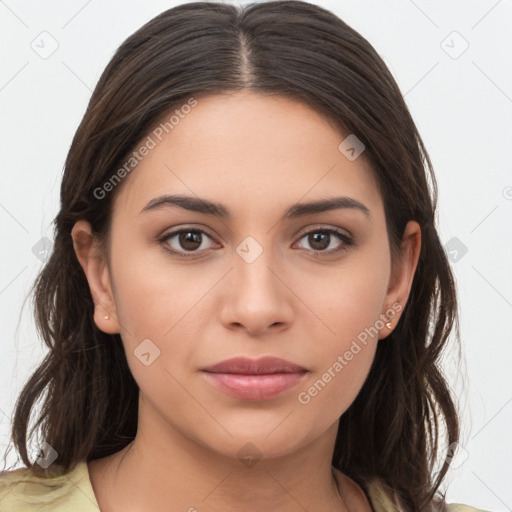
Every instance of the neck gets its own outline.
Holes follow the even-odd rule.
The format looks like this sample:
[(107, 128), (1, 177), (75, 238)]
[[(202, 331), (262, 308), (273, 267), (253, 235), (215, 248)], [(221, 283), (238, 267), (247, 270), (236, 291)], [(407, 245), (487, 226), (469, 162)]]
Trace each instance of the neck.
[(159, 424), (152, 421), (140, 421), (136, 439), (122, 450), (106, 458), (89, 463), (91, 481), (102, 511), (135, 510), (202, 512), (208, 510), (259, 512), (263, 510), (278, 510), (282, 512), (328, 510), (348, 512), (343, 502), (343, 488), (340, 495), (332, 472), (331, 461), (337, 429), (336, 422), (323, 437), (289, 455), (267, 458), (253, 445), (244, 442), (231, 456), (213, 451), (169, 426), (168, 422)]

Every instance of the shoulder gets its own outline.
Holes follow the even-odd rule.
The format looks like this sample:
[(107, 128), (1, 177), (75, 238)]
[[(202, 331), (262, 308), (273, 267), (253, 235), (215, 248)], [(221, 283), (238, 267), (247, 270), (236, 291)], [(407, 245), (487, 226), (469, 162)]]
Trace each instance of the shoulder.
[(447, 507), (447, 512), (490, 512), (485, 510), (481, 509), (478, 509), (468, 505), (460, 504), (448, 504)]
[[(386, 492), (385, 486), (377, 479), (373, 479), (366, 484), (366, 490), (371, 501), (372, 506), (375, 512), (388, 512), (392, 511), (396, 512), (400, 512), (404, 509)], [(490, 512), (485, 510), (472, 507), (468, 505), (454, 503), (450, 504), (446, 504), (445, 512)]]
[(71, 471), (64, 473), (56, 468), (50, 471), (34, 468), (21, 468), (0, 473), (0, 510), (4, 511), (29, 512), (48, 510), (55, 512), (97, 512), (99, 510), (89, 478), (87, 465), (85, 461), (77, 464)]

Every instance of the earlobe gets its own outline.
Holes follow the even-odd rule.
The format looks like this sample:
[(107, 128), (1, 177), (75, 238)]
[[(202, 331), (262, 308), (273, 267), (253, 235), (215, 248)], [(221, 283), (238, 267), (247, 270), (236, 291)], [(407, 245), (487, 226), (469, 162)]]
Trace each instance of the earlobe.
[[(416, 221), (409, 221), (404, 231), (401, 244), (401, 251), (400, 260), (395, 263), (389, 285), (385, 303), (386, 311), (381, 314), (386, 316), (385, 326), (379, 333), (379, 339), (383, 339), (391, 334), (398, 322), (402, 312), (407, 302), (412, 286), (421, 250), (421, 228)], [(392, 318), (385, 314), (391, 311), (393, 315)]]
[(106, 257), (100, 249), (97, 238), (93, 235), (90, 223), (84, 220), (79, 220), (75, 224), (71, 232), (75, 253), (80, 264), (86, 276), (95, 306), (94, 319), (96, 326), (102, 331), (108, 334), (115, 334), (120, 331), (114, 299), (111, 286), (110, 275)]

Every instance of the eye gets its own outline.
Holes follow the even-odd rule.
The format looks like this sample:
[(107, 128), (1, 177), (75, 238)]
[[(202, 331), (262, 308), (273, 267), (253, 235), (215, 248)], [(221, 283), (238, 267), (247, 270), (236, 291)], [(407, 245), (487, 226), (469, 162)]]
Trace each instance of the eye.
[[(193, 228), (182, 228), (165, 235), (159, 239), (165, 250), (176, 256), (187, 258), (199, 254), (202, 250), (206, 250), (213, 247), (208, 245), (205, 239), (213, 240), (204, 230)], [(348, 249), (354, 242), (349, 236), (340, 230), (332, 228), (320, 228), (308, 232), (302, 235), (300, 240), (306, 239), (315, 255), (328, 256)], [(338, 243), (336, 246), (336, 239)]]
[[(331, 255), (348, 249), (353, 244), (353, 240), (343, 232), (337, 229), (329, 228), (320, 228), (308, 232), (303, 235), (300, 240), (305, 239), (312, 249), (315, 252), (322, 255)], [(338, 240), (338, 244), (336, 246), (336, 239)], [(333, 242), (334, 244), (334, 248), (332, 248)], [(332, 249), (325, 250), (330, 247)]]
[(163, 236), (159, 241), (164, 247), (168, 251), (178, 256), (184, 257), (188, 257), (200, 252), (199, 249), (205, 250), (212, 247), (205, 247), (205, 237), (211, 240), (211, 238), (205, 231), (194, 228), (182, 228), (182, 229), (174, 231)]

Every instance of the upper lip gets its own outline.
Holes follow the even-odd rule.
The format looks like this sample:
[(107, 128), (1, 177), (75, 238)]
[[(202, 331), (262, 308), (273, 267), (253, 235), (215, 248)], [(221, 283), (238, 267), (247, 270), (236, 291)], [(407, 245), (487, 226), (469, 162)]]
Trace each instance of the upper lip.
[(213, 373), (221, 373), (244, 374), (252, 375), (280, 373), (292, 373), (305, 372), (306, 369), (289, 361), (279, 358), (266, 356), (258, 359), (252, 359), (244, 357), (237, 357), (222, 361), (209, 367), (203, 368), (203, 371)]

